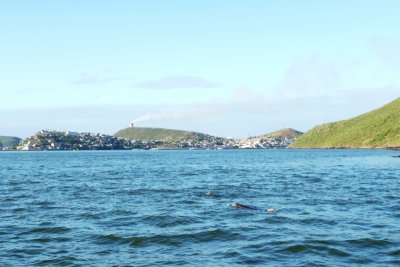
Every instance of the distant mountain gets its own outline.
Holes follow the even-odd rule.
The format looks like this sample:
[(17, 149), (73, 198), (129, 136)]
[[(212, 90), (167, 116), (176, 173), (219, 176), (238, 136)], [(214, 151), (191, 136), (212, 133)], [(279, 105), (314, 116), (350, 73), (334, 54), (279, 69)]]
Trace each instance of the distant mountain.
[(0, 147), (15, 147), (20, 143), (21, 139), (17, 137), (5, 136), (0, 136)]
[(166, 142), (177, 142), (190, 139), (202, 140), (209, 139), (214, 137), (206, 134), (189, 131), (178, 130), (159, 128), (134, 127), (133, 127), (132, 127), (121, 130), (114, 134), (114, 136), (122, 138), (126, 138), (132, 140), (158, 140)]
[(263, 137), (287, 137), (296, 138), (300, 137), (303, 133), (299, 131), (295, 130), (291, 128), (287, 128), (283, 129), (273, 132), (263, 135)]
[(320, 125), (315, 127), (303, 135), (290, 145), (291, 148), (400, 148), (400, 97), (394, 101), (380, 108), (351, 119)]

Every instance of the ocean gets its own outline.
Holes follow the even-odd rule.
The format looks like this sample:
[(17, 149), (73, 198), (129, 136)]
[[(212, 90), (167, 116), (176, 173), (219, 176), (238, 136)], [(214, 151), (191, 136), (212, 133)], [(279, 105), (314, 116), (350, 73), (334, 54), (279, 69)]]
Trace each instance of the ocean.
[[(377, 150), (217, 150), (155, 151), (138, 151), (0, 152), (0, 266), (361, 266), (400, 266), (400, 164), (399, 151)], [(235, 201), (255, 209), (236, 209), (229, 205)], [(277, 213), (267, 213), (266, 209), (275, 209)]]

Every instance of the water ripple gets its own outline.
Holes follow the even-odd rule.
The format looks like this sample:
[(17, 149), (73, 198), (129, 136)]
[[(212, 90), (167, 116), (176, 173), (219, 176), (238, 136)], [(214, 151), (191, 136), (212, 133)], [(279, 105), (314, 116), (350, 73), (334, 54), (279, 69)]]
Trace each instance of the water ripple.
[[(22, 152), (0, 153), (0, 266), (274, 266), (400, 266), (400, 244), (400, 198), (397, 191), (400, 186), (400, 174), (399, 161), (391, 159), (392, 151), (344, 150), (260, 150), (244, 151), (138, 151)], [(255, 210), (235, 209), (229, 206), (233, 201), (258, 208)], [(277, 210), (276, 215), (265, 212), (270, 207)]]
[(103, 235), (96, 237), (97, 243), (102, 245), (115, 244), (126, 244), (137, 247), (142, 247), (156, 244), (166, 246), (180, 246), (186, 243), (203, 243), (211, 241), (219, 241), (232, 240), (233, 238), (237, 238), (240, 234), (225, 231), (218, 229), (213, 230), (205, 231), (202, 232), (172, 235), (161, 235), (143, 236), (139, 236), (125, 237), (113, 234)]

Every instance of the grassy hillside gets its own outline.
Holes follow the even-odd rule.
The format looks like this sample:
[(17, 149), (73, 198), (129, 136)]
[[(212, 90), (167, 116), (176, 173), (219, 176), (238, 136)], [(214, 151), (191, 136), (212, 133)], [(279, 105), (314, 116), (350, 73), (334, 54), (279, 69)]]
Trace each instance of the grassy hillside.
[(400, 98), (378, 109), (361, 115), (352, 119), (331, 123), (320, 125), (315, 127), (296, 140), (290, 147), (293, 148), (389, 148), (400, 147)]
[(175, 142), (180, 141), (186, 139), (203, 139), (210, 136), (203, 134), (189, 131), (175, 130), (159, 128), (131, 127), (133, 128), (128, 128), (121, 130), (114, 134), (114, 136), (123, 138), (127, 138), (131, 140), (159, 140), (167, 142)]
[(278, 137), (289, 137), (296, 138), (300, 137), (303, 133), (299, 131), (290, 128), (287, 128), (266, 134), (263, 136)]
[(7, 136), (0, 136), (0, 147), (14, 147), (18, 145), (21, 140), (20, 138)]

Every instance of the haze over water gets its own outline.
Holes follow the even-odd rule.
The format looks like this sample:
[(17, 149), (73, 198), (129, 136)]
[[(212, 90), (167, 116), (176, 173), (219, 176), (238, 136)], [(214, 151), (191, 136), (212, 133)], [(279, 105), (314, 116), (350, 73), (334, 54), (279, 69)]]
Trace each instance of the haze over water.
[[(353, 150), (234, 150), (230, 151), (133, 151), (57, 152), (18, 152), (0, 153), (0, 266), (247, 266), (347, 266), (363, 264), (373, 266), (400, 266), (400, 197), (398, 193), (400, 186), (400, 159), (391, 157), (399, 153), (392, 151)], [(233, 201), (257, 207), (258, 210), (239, 210), (228, 207)], [(279, 212), (270, 215), (264, 211), (273, 207)], [(207, 191), (212, 191), (217, 197), (207, 197)]]

